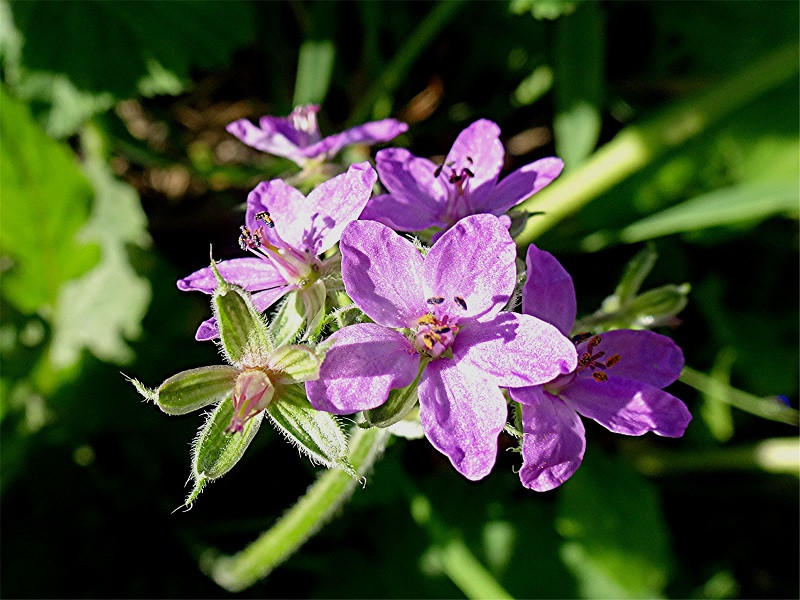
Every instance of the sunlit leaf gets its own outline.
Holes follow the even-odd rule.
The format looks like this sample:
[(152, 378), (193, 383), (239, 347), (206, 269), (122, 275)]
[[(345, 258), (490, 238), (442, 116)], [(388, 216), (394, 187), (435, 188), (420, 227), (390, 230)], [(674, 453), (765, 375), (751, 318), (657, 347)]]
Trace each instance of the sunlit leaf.
[(52, 315), (63, 284), (85, 272), (97, 262), (98, 247), (80, 242), (77, 235), (88, 219), (93, 190), (79, 168), (75, 157), (68, 147), (49, 139), (34, 122), (28, 109), (0, 89), (0, 100), (3, 108), (0, 112), (0, 171), (2, 175), (3, 216), (0, 225), (2, 254), (10, 259), (10, 267), (3, 277), (3, 295), (23, 312), (41, 311), (47, 315)]
[(300, 47), (296, 82), (295, 86), (294, 105), (313, 104), (320, 104), (326, 97), (333, 70), (335, 54), (335, 45), (329, 40), (307, 40)]

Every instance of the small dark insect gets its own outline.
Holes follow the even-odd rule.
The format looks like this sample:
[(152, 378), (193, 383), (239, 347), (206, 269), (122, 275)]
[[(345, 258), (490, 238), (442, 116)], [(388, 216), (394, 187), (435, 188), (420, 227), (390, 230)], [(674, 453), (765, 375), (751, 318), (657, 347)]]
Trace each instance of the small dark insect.
[(573, 344), (577, 345), (588, 339), (594, 334), (590, 332), (582, 332), (572, 336), (571, 340)]
[(270, 213), (267, 211), (261, 211), (255, 214), (255, 219), (262, 221), (266, 224), (266, 226), (270, 228), (274, 228), (274, 220), (270, 217)]
[(460, 296), (456, 296), (455, 298), (454, 296), (454, 300), (463, 310), (467, 310), (467, 304), (465, 300), (461, 297)]
[(436, 296), (429, 298), (425, 302), (431, 305), (439, 305), (443, 303), (445, 298), (441, 297)]

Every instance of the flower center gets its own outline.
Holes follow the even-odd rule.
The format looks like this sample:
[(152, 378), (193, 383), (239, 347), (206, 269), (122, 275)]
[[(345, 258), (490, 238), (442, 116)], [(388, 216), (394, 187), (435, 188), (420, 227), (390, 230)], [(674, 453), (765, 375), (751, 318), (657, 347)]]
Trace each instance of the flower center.
[(470, 202), (470, 180), (475, 176), (471, 168), (473, 164), (472, 157), (466, 156), (464, 165), (457, 165), (452, 161), (439, 166), (434, 170), (434, 177), (440, 178), (444, 175), (445, 181), (444, 185), (448, 195), (444, 219), (453, 223), (473, 213)]
[(288, 119), (295, 130), (304, 134), (300, 139), (300, 146), (305, 147), (315, 143), (321, 139), (317, 124), (316, 115), (318, 107), (313, 105), (297, 106), (289, 116)]
[[(245, 226), (241, 226), (241, 233), (239, 237), (239, 244), (242, 249), (248, 251), (272, 264), (284, 278), (286, 282), (293, 284), (300, 288), (309, 287), (318, 277), (320, 266), (318, 259), (307, 252), (302, 252), (282, 239), (275, 228), (274, 220), (270, 216), (270, 212), (262, 211), (255, 215), (256, 220), (265, 224), (252, 231)], [(269, 237), (265, 232), (264, 225), (270, 230)]]
[(587, 339), (589, 340), (584, 352), (579, 356), (578, 363), (575, 374), (589, 368), (592, 372), (592, 377), (599, 382), (604, 382), (608, 380), (608, 375), (605, 371), (618, 363), (621, 359), (620, 354), (615, 354), (609, 357), (605, 362), (601, 362), (599, 359), (605, 356), (605, 351), (599, 351), (595, 352), (598, 348), (602, 340), (601, 335), (592, 335), (584, 332), (573, 337), (572, 340), (577, 346)]
[[(445, 299), (439, 296), (434, 296), (427, 299), (426, 303), (431, 307), (431, 311), (423, 315), (417, 320), (414, 332), (413, 344), (416, 351), (431, 358), (438, 358), (451, 347), (459, 330), (457, 319), (443, 313), (439, 307), (443, 304)], [(466, 310), (466, 303), (462, 297), (455, 297), (454, 301), (461, 309)]]

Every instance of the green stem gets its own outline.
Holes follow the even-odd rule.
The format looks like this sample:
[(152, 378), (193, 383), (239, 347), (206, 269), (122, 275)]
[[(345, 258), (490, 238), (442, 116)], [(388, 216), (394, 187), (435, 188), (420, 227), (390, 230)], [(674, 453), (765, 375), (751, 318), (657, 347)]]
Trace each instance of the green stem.
[(666, 151), (682, 144), (766, 92), (786, 82), (798, 72), (798, 44), (793, 44), (776, 51), (702, 93), (660, 113), (645, 122), (625, 128), (612, 140), (591, 156), (582, 166), (560, 178), (546, 188), (519, 205), (522, 210), (545, 212), (543, 216), (529, 219), (525, 228), (517, 237), (517, 245), (523, 247), (596, 197), (647, 165)]
[[(304, 495), (273, 526), (247, 547), (235, 555), (220, 555), (214, 551), (207, 552), (200, 560), (201, 568), (220, 586), (231, 592), (244, 590), (268, 574), (291, 555), (326, 523), (353, 492), (358, 482), (342, 471), (331, 469), (320, 476)], [(350, 438), (349, 461), (359, 474), (363, 475), (369, 471), (378, 457), (382, 454), (390, 435), (387, 431), (378, 428), (362, 429), (355, 427)]]
[(703, 393), (744, 411), (766, 419), (797, 426), (800, 422), (800, 413), (795, 409), (786, 406), (777, 399), (773, 397), (762, 398), (737, 389), (725, 384), (710, 376), (685, 366), (680, 377), (680, 381)]
[(444, 524), (433, 511), (430, 501), (421, 492), (415, 492), (411, 500), (411, 512), (414, 519), (428, 534), (433, 544), (433, 548), (447, 577), (470, 599), (484, 598), (503, 599), (513, 598), (496, 580), (478, 560), (458, 535)]
[(359, 124), (371, 118), (374, 106), (381, 97), (392, 93), (400, 84), (413, 64), (422, 52), (435, 38), (446, 24), (454, 18), (465, 0), (441, 0), (427, 15), (397, 52), (383, 72), (381, 76), (355, 108), (350, 119), (350, 125)]
[(772, 473), (800, 475), (800, 440), (796, 438), (773, 438), (751, 445), (701, 451), (661, 452), (637, 452), (634, 461), (638, 469), (648, 475), (662, 475), (671, 473), (760, 470)]

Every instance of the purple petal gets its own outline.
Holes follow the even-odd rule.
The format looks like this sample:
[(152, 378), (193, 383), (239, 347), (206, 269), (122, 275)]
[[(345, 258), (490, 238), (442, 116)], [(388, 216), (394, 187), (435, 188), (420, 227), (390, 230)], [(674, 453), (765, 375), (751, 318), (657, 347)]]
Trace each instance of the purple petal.
[(380, 222), (397, 231), (421, 231), (430, 227), (444, 225), (439, 220), (438, 214), (431, 211), (418, 200), (409, 201), (407, 198), (390, 194), (384, 194), (371, 198), (359, 219)]
[(651, 430), (659, 435), (670, 437), (681, 437), (691, 419), (691, 415), (683, 402), (670, 394), (643, 382), (611, 376), (605, 383), (578, 377), (572, 384), (560, 390), (560, 397), (579, 413), (596, 421), (611, 431), (627, 435), (641, 435)]
[(411, 242), (404, 239), (387, 227), (375, 221), (354, 221), (343, 232), (340, 247), (342, 258), (342, 275), (346, 291), (357, 305), (372, 319), (379, 324), (394, 327), (411, 327), (418, 318), (427, 313), (422, 279), (423, 259), (420, 253)]
[(372, 323), (350, 325), (331, 335), (333, 346), (327, 353), (320, 369), (319, 379), (305, 384), (309, 400), (315, 408), (337, 414), (348, 414), (377, 407), (385, 402), (391, 389), (403, 388), (411, 384), (416, 377), (419, 366), (419, 355), (414, 352), (409, 341), (400, 333)]
[(262, 128), (257, 127), (245, 118), (232, 122), (226, 127), (227, 131), (238, 138), (244, 143), (258, 150), (278, 156), (287, 157), (301, 166), (306, 162), (306, 158), (301, 154), (297, 145), (291, 138), (277, 131), (274, 127), (264, 128), (265, 122), (262, 117)]
[[(270, 263), (265, 260), (254, 258), (241, 258), (218, 262), (217, 268), (225, 281), (238, 285), (251, 292), (285, 284), (285, 280)], [(177, 282), (178, 288), (183, 291), (200, 291), (210, 295), (217, 288), (217, 281), (210, 266), (195, 272)]]
[(377, 175), (369, 161), (351, 165), (345, 173), (337, 176), (321, 184), (313, 190), (297, 210), (304, 211), (311, 215), (310, 224), (305, 233), (304, 245), (312, 250), (313, 254), (318, 255), (333, 247), (340, 239), (343, 229), (351, 222), (359, 218), (371, 195), (373, 186), (377, 180)]
[(443, 359), (431, 362), (426, 368), (419, 384), (420, 419), (423, 430), (434, 447), (449, 457), (454, 467), (469, 480), (477, 480), (486, 476), (494, 465), (497, 451), (497, 439), (506, 422), (507, 408), (504, 398), (498, 387), (490, 383), (469, 367), (463, 368), (459, 362)]
[[(474, 176), (470, 178), (470, 189), (475, 190), (487, 183), (494, 184), (503, 165), (504, 155), (504, 148), (499, 140), (500, 128), (492, 121), (481, 119), (471, 124), (459, 134), (445, 160), (445, 164), (453, 163), (452, 168), (459, 173), (462, 168), (468, 168)], [(494, 187), (489, 184), (488, 188)]]
[(325, 154), (329, 157), (334, 156), (338, 151), (347, 146), (360, 143), (371, 144), (390, 141), (408, 129), (408, 124), (392, 119), (385, 119), (380, 121), (370, 122), (327, 137), (320, 141), (301, 150), (303, 155), (310, 158)]
[(563, 163), (559, 158), (549, 157), (531, 163), (509, 174), (480, 202), (473, 200), (473, 208), (478, 212), (488, 212), (498, 215), (502, 214), (537, 192), (549, 184), (559, 175), (563, 168)]
[[(260, 183), (249, 193), (247, 201), (246, 220), (247, 227), (253, 231), (264, 225), (256, 219), (255, 215), (263, 211), (269, 212), (275, 224), (275, 230), (284, 241), (299, 249), (304, 239), (305, 230), (310, 216), (298, 210), (305, 200), (303, 194), (280, 179), (274, 179), (269, 181)], [(270, 241), (276, 243), (272, 228), (263, 228), (265, 234)]]
[[(600, 361), (607, 361), (612, 355), (619, 355), (619, 362), (608, 368), (606, 372), (610, 380), (619, 377), (643, 382), (658, 388), (663, 388), (677, 380), (683, 368), (684, 362), (683, 353), (671, 338), (649, 331), (625, 330), (614, 330), (601, 334), (601, 343), (593, 351), (605, 353)], [(587, 341), (577, 347), (579, 354), (585, 352)], [(592, 378), (591, 373), (587, 370), (580, 374), (580, 378)]]
[(219, 331), (216, 323), (216, 319), (212, 317), (201, 323), (196, 332), (195, 337), (196, 341), (207, 341), (215, 339), (219, 337)]
[[(446, 314), (461, 318), (477, 316), (490, 317), (500, 311), (509, 299), (514, 289), (516, 281), (516, 247), (507, 230), (495, 216), (483, 214), (466, 217), (442, 235), (426, 256), (424, 264), (424, 279), (426, 286), (426, 297), (439, 296), (445, 299), (442, 308)], [(463, 305), (455, 301), (456, 296), (463, 300)]]
[(527, 488), (542, 492), (550, 490), (564, 483), (580, 467), (585, 451), (585, 431), (581, 420), (577, 413), (562, 401), (544, 391), (540, 386), (510, 390), (512, 398), (522, 403), (522, 420), (524, 437), (522, 445), (523, 465), (519, 473), (523, 485)]
[(471, 322), (460, 330), (453, 346), (453, 357), (473, 369), (482, 372), (491, 382), (504, 387), (524, 387), (548, 382), (558, 375), (569, 373), (576, 367), (577, 359), (574, 345), (550, 324), (530, 316), (504, 312), (489, 321)]
[(535, 245), (531, 244), (528, 249), (526, 258), (527, 278), (522, 291), (522, 311), (552, 324), (565, 335), (569, 335), (575, 321), (577, 309), (575, 291), (571, 276), (564, 269), (558, 261), (548, 252), (538, 249)]
[[(281, 280), (281, 285), (278, 285), (273, 288), (252, 294), (251, 297), (255, 307), (260, 312), (264, 312), (278, 300), (293, 288)], [(201, 323), (194, 338), (198, 341), (206, 341), (218, 338), (219, 334), (216, 319), (212, 317)]]
[(289, 141), (292, 145), (298, 149), (308, 145), (309, 139), (309, 134), (303, 131), (296, 129), (290, 119), (286, 117), (276, 117), (267, 115), (260, 118), (259, 123), (261, 130), (277, 137), (282, 137)]

